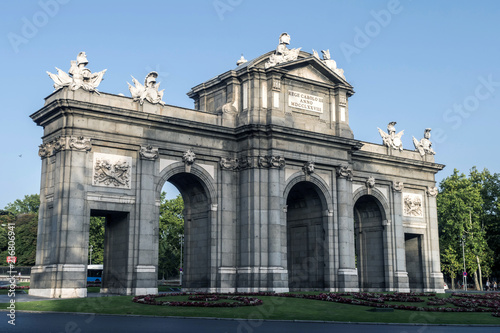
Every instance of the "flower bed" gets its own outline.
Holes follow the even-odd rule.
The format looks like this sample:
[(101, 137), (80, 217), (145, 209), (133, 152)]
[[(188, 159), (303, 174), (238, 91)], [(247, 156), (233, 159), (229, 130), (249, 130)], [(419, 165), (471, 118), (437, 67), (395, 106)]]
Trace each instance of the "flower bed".
[[(437, 298), (435, 293), (394, 293), (390, 294), (374, 293), (330, 293), (310, 294), (276, 293), (265, 292), (263, 293), (243, 293), (221, 294), (197, 293), (177, 293), (161, 295), (144, 295), (134, 297), (133, 301), (137, 303), (156, 305), (177, 306), (222, 307), (232, 307), (260, 305), (264, 303), (259, 299), (251, 296), (266, 296), (296, 298), (307, 299), (355, 305), (360, 305), (379, 308), (390, 308), (402, 310), (422, 311), (431, 312), (492, 312), (493, 316), (500, 317), (500, 294), (454, 294), (450, 297), (446, 298)], [(189, 301), (159, 301), (155, 298), (170, 296), (188, 296)], [(427, 306), (419, 306), (399, 304), (390, 304), (386, 302), (407, 303), (423, 303), (426, 301), (420, 297), (428, 297)], [(216, 302), (225, 299), (234, 301), (232, 302)], [(455, 307), (445, 306), (449, 304)]]
[[(133, 302), (152, 305), (171, 306), (207, 307), (229, 307), (252, 306), (260, 305), (263, 303), (261, 299), (250, 297), (238, 296), (231, 294), (210, 294), (198, 293), (194, 294), (184, 293), (171, 293), (173, 294), (159, 295), (143, 295), (134, 297)], [(190, 301), (160, 301), (155, 298), (163, 297), (180, 296), (187, 296)], [(233, 302), (216, 302), (221, 300), (230, 300)]]
[[(15, 288), (17, 290), (25, 290), (29, 289), (29, 286), (20, 286), (16, 285)], [(6, 286), (1, 286), (0, 289), (7, 290), (11, 289), (10, 285)]]

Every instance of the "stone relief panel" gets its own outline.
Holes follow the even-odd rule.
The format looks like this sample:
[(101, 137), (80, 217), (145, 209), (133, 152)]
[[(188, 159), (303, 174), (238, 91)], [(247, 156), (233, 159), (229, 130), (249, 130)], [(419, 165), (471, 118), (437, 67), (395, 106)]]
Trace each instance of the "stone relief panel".
[(93, 164), (93, 186), (99, 186), (130, 189), (131, 187), (131, 179), (132, 157), (100, 153), (94, 153)]
[(403, 216), (412, 217), (423, 217), (423, 201), (422, 196), (421, 194), (407, 193), (403, 192)]

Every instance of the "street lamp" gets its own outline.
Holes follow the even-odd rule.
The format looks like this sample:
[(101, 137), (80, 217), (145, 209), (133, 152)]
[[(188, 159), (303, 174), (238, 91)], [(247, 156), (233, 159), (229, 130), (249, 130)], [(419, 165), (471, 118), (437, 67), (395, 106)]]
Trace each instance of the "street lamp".
[(465, 236), (462, 235), (461, 239), (461, 243), (463, 250), (463, 283), (464, 289), (466, 292), (467, 288), (467, 278), (466, 274), (465, 257)]
[(180, 285), (182, 289), (183, 268), (183, 252), (184, 238), (184, 234), (179, 234), (180, 240), (179, 239), (181, 251), (180, 260)]

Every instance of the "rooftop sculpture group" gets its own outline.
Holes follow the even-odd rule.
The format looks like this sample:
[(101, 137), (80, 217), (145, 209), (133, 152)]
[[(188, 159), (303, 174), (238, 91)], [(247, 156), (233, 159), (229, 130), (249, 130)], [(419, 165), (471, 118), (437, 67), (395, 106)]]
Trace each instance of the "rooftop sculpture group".
[[(401, 138), (404, 132), (404, 130), (396, 134), (396, 130), (395, 128), (396, 122), (390, 122), (387, 127), (388, 134), (379, 128), (377, 128), (383, 140), (383, 144), (389, 148), (402, 151), (403, 150), (403, 146)], [(426, 155), (435, 155), (435, 151), (431, 148), (432, 144), (430, 140), (430, 135), (431, 129), (427, 128), (424, 133), (424, 137), (419, 141), (413, 136), (413, 141), (415, 148), (415, 150), (419, 152), (422, 157)]]
[(297, 59), (299, 52), (301, 48), (293, 49), (288, 49), (287, 47), (290, 43), (290, 35), (286, 33), (282, 33), (279, 38), (279, 44), (274, 54), (271, 55), (268, 61), (265, 65), (266, 69), (277, 65), (286, 62), (292, 61)]
[(54, 82), (54, 88), (57, 90), (68, 85), (72, 91), (81, 88), (90, 92), (94, 92), (99, 93), (97, 89), (107, 69), (93, 74), (86, 66), (88, 62), (85, 52), (80, 52), (77, 57), (77, 60), (72, 60), (70, 69), (67, 73), (56, 67), (58, 74), (47, 73)]
[(153, 71), (148, 74), (145, 79), (144, 86), (137, 80), (132, 76), (132, 79), (135, 86), (133, 86), (127, 82), (130, 92), (134, 101), (138, 101), (141, 105), (145, 102), (143, 101), (146, 100), (153, 104), (157, 104), (166, 105), (162, 100), (164, 92), (164, 89), (160, 91), (158, 90), (161, 83), (156, 83), (156, 79), (158, 76), (157, 72)]

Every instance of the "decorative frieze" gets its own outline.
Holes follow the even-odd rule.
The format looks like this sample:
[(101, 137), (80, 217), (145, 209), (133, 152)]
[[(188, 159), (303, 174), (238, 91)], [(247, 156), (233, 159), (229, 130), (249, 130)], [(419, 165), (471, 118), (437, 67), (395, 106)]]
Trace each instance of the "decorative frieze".
[(345, 165), (343, 166), (337, 167), (337, 174), (338, 178), (344, 178), (348, 180), (352, 180), (353, 176), (353, 173), (351, 167), (347, 165)]
[(398, 192), (402, 192), (402, 191), (404, 188), (404, 183), (400, 181), (396, 181), (392, 183), (392, 187), (393, 191)]
[(436, 187), (427, 187), (426, 194), (427, 192), (427, 196), (432, 197), (436, 197), (438, 193), (438, 188)]
[(93, 168), (93, 185), (100, 186), (131, 189), (131, 181), (132, 157), (116, 155), (100, 153), (94, 153)]
[(39, 156), (42, 158), (46, 158), (54, 155), (58, 152), (64, 150), (70, 150), (83, 151), (87, 152), (91, 150), (91, 139), (81, 136), (61, 136), (49, 142), (39, 145)]
[(159, 156), (158, 148), (154, 148), (150, 145), (146, 146), (141, 146), (139, 153), (141, 159), (150, 160), (154, 160), (158, 158)]
[(423, 204), (422, 195), (413, 193), (403, 193), (403, 214), (404, 216), (413, 217), (423, 217)]
[(286, 164), (284, 157), (278, 156), (260, 156), (258, 162), (259, 167), (268, 168), (284, 168)]

